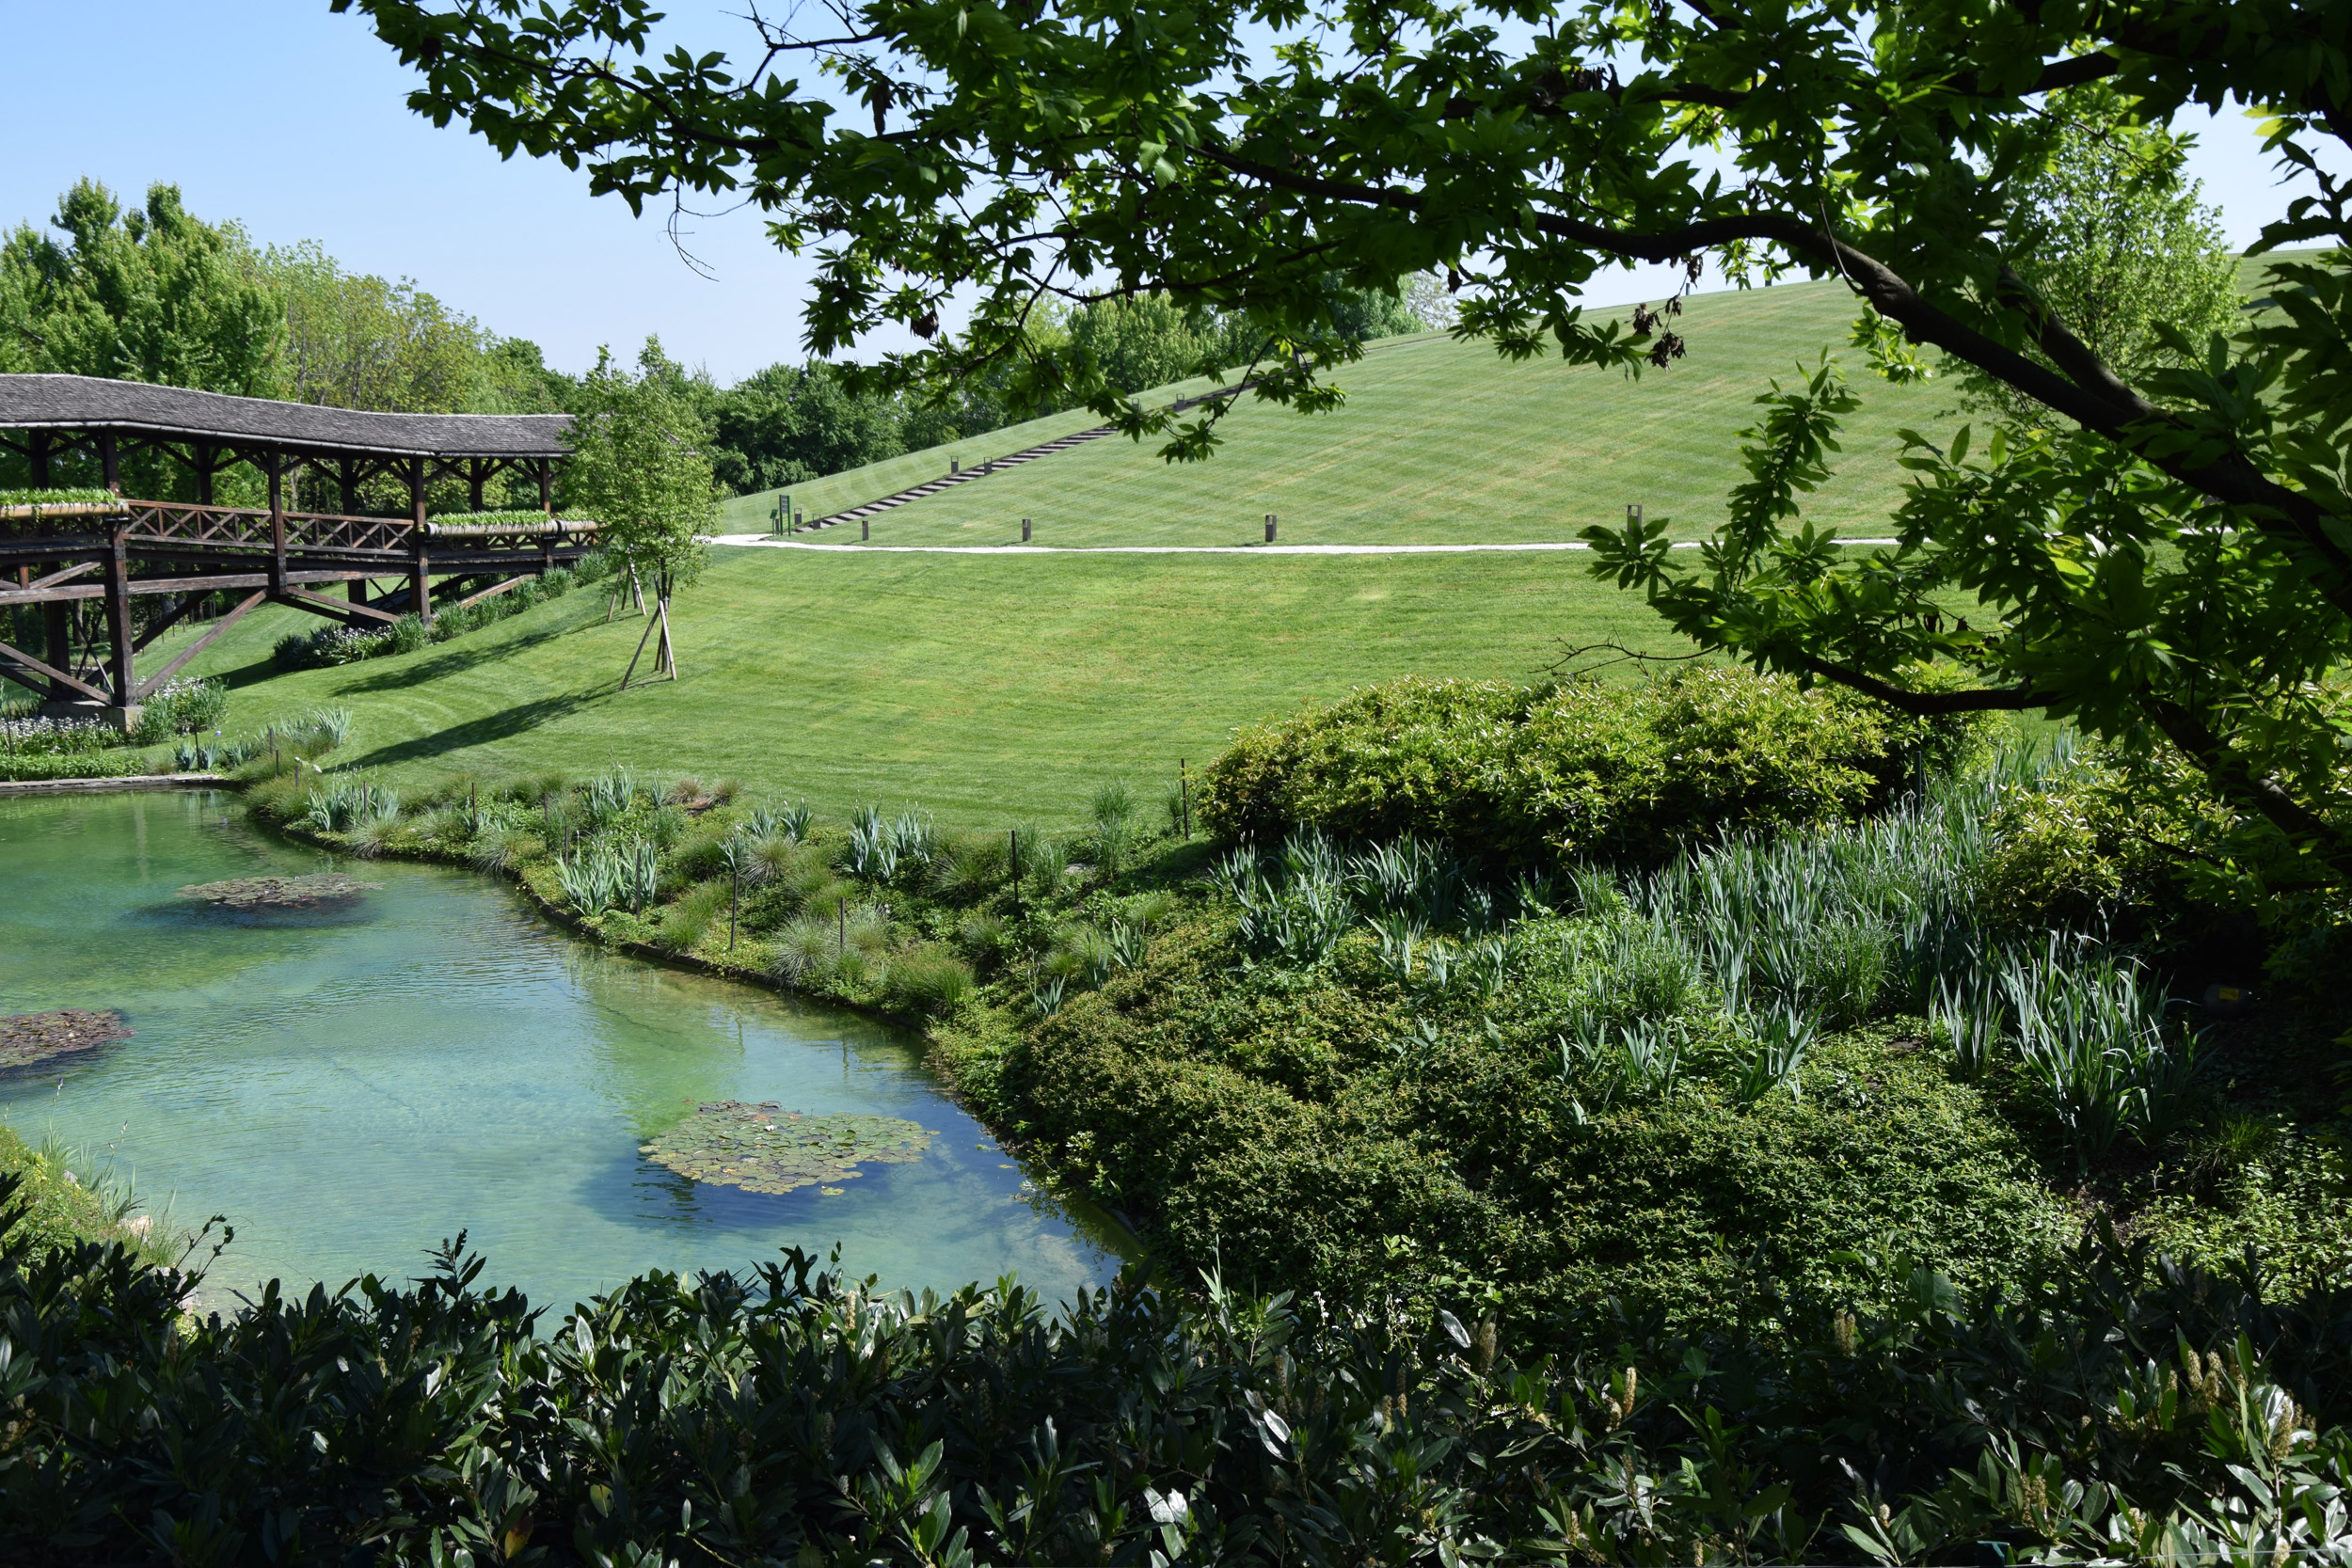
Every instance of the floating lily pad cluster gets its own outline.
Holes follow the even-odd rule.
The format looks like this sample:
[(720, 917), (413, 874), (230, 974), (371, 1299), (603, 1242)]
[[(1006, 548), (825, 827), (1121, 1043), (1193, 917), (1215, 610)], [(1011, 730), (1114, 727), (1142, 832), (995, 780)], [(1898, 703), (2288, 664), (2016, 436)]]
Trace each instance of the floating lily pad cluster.
[(0, 1017), (0, 1069), (26, 1067), (90, 1051), (129, 1037), (133, 1033), (118, 1011), (70, 1009)]
[(922, 1155), (934, 1134), (911, 1120), (855, 1114), (806, 1114), (784, 1110), (773, 1101), (755, 1104), (726, 1101), (700, 1104), (695, 1113), (640, 1150), (656, 1163), (699, 1182), (737, 1186), (757, 1194), (785, 1194), (804, 1186), (831, 1183), (858, 1175), (860, 1164), (913, 1162)]
[(310, 908), (357, 897), (359, 894), (380, 888), (382, 884), (360, 881), (341, 873), (322, 873), (303, 876), (248, 878), (182, 887), (176, 896), (205, 901), (218, 907), (240, 910), (289, 908)]

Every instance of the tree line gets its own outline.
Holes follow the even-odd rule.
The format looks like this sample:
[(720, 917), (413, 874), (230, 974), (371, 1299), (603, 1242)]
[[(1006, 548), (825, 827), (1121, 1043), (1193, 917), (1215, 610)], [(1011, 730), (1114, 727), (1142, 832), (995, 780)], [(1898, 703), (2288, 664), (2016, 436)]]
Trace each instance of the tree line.
[[(0, 241), (0, 372), (47, 372), (116, 378), (352, 409), (442, 413), (585, 413), (599, 404), (595, 371), (578, 376), (549, 366), (536, 342), (495, 332), (417, 284), (346, 270), (316, 242), (262, 245), (236, 221), (210, 222), (189, 212), (177, 186), (157, 182), (136, 207), (87, 178), (65, 192), (46, 227), (22, 222)], [(880, 389), (823, 360), (775, 363), (729, 387), (671, 359), (655, 341), (639, 356), (645, 372), (667, 382), (690, 413), (718, 484), (735, 495), (787, 485), (985, 432), (1066, 404), (1036, 399), (1010, 360), (925, 388)], [(1030, 329), (1037, 346), (1089, 355), (1111, 384), (1133, 393), (1187, 377), (1205, 365), (1244, 368), (1266, 349), (1241, 316), (1149, 295), (1041, 310)], [(1430, 296), (1334, 286), (1335, 312), (1343, 331), (1362, 340), (1425, 327)], [(189, 499), (193, 483), (166, 461), (149, 454), (126, 464), (125, 488), (161, 499)], [(226, 476), (217, 493), (225, 503), (253, 500), (257, 475)], [(0, 488), (29, 482), (23, 457), (0, 450)], [(94, 476), (58, 470), (56, 483), (86, 483)], [(396, 510), (405, 501), (388, 493), (368, 500)]]

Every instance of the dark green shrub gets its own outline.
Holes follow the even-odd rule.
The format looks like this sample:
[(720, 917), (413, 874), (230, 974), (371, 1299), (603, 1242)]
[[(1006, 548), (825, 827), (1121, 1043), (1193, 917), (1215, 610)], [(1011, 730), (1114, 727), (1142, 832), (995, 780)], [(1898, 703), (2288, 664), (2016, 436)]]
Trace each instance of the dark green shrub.
[[(1202, 1267), (1217, 1257), (1238, 1277), (1342, 1291), (1470, 1273), (1498, 1283), (1514, 1311), (1634, 1293), (1680, 1318), (1746, 1311), (1786, 1286), (1851, 1293), (1855, 1281), (1839, 1257), (1899, 1230), (1915, 1256), (1968, 1282), (2016, 1277), (2057, 1245), (2064, 1212), (2041, 1185), (2033, 1154), (1979, 1089), (1955, 1082), (1946, 1058), (1887, 1026), (1818, 1044), (1794, 1073), (1793, 1092), (1742, 1099), (1731, 1037), (1691, 995), (1622, 1002), (1680, 1030), (1681, 1073), (1663, 1094), (1605, 1081), (1566, 1056), (1595, 999), (1588, 953), (1561, 942), (1559, 922), (1522, 935), (1502, 989), (1400, 997), (1363, 935), (1347, 940), (1328, 971), (1242, 971), (1222, 922), (1193, 917), (1169, 927), (1138, 967), (1115, 972), (1101, 990), (1078, 995), (993, 1064), (981, 1103), (1053, 1149), (1053, 1165), (1106, 1201), (1149, 1219), (1168, 1256)], [(951, 1067), (971, 1048), (951, 1031), (946, 1047)]]
[(1531, 686), (1409, 678), (1359, 690), (1338, 703), (1245, 730), (1208, 770), (1200, 796), (1201, 822), (1219, 838), (1273, 844), (1293, 825), (1311, 826), (1345, 839), (1390, 839), (1407, 832), (1449, 840), (1458, 852), (1497, 864), (1562, 863), (1581, 858), (1655, 857), (1678, 843), (1737, 832), (1849, 817), (1889, 799), (1905, 784), (1916, 754), (1956, 752), (1959, 743), (1927, 745), (1940, 731), (1899, 723), (1886, 709), (1844, 692), (1733, 668), (1707, 666), (1625, 687), (1582, 680)]
[(2343, 1296), (2270, 1301), (2233, 1278), (2154, 1271), (2146, 1257), (2102, 1241), (1998, 1300), (1886, 1256), (1872, 1293), (1899, 1304), (1884, 1315), (1793, 1301), (1772, 1334), (1674, 1335), (1628, 1313), (1556, 1357), (1523, 1354), (1462, 1294), (1445, 1315), (1216, 1290), (1200, 1303), (1153, 1289), (1140, 1271), (1057, 1312), (1015, 1288), (893, 1299), (820, 1272), (798, 1251), (749, 1276), (647, 1275), (552, 1323), (452, 1244), (413, 1288), (368, 1277), (341, 1291), (266, 1290), (230, 1313), (183, 1313), (190, 1279), (111, 1247), (35, 1247), (5, 1181), (0, 1301), (12, 1349), (0, 1396), (9, 1441), (0, 1478), (0, 1559), (36, 1568), (99, 1562), (940, 1563), (1521, 1561), (1958, 1561), (1995, 1541), (2019, 1560), (2332, 1561), (2348, 1544), (2340, 1497), (2352, 1477)]

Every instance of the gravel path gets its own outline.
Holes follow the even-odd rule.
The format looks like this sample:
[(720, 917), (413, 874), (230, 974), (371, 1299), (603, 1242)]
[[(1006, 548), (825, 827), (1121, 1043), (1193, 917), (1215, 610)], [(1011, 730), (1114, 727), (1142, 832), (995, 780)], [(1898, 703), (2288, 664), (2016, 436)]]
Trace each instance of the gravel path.
[[(1474, 544), (1249, 545), (1218, 546), (1060, 546), (1036, 545), (962, 546), (896, 546), (863, 544), (830, 544), (775, 539), (755, 533), (712, 536), (708, 542), (722, 546), (853, 553), (1047, 554), (1056, 553), (1233, 554), (1331, 556), (1438, 554), (1449, 553), (1589, 551), (1591, 546), (1581, 542), (1549, 542)], [(1891, 538), (1859, 538), (1839, 541), (1850, 546), (1890, 546), (1899, 542)], [(1676, 542), (1674, 549), (1695, 549), (1703, 541)]]

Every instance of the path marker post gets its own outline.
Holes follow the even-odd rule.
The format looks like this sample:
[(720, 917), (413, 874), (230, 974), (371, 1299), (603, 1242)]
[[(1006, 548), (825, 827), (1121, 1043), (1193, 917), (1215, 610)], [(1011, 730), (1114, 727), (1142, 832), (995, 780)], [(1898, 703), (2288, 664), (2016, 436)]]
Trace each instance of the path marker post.
[(861, 518), (861, 542), (870, 542), (870, 518)]
[(1278, 517), (1274, 513), (1264, 514), (1264, 542), (1270, 545), (1275, 543), (1277, 538)]
[(1030, 543), (1032, 538), (1032, 520), (1025, 516), (1021, 519), (1021, 539), (1024, 544)]

